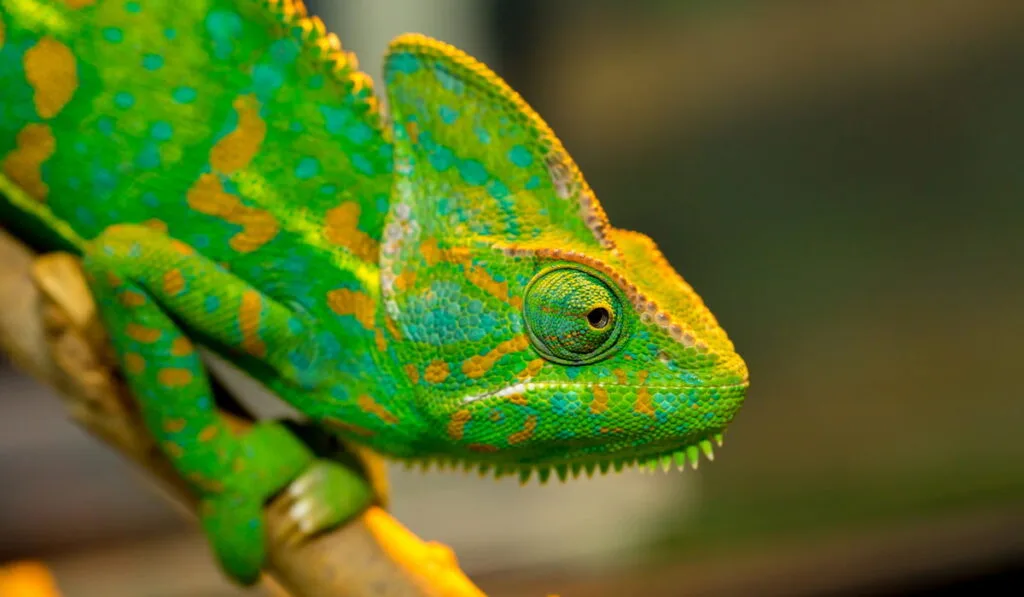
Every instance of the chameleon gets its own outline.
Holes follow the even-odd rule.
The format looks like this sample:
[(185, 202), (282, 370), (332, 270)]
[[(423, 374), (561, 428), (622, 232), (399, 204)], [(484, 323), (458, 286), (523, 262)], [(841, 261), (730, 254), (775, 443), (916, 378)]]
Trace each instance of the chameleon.
[(308, 534), (343, 523), (375, 499), (342, 465), (313, 449), (285, 422), (265, 419), (241, 434), (225, 422), (202, 350), (221, 356), (291, 406), (316, 429), (394, 461), (454, 463), (495, 475), (544, 481), (632, 466), (669, 468), (709, 458), (744, 401), (750, 381), (746, 364), (708, 306), (645, 234), (613, 227), (577, 165), (546, 122), (490, 68), (444, 42), (418, 34), (399, 35), (386, 50), (379, 97), (373, 82), (334, 35), (297, 0), (0, 0), (0, 224), (40, 250), (78, 255), (124, 376), (161, 451), (200, 498), (200, 522), (224, 573), (243, 584), (255, 583), (267, 551), (262, 508), (269, 498), (296, 484), (306, 500), (295, 514)]

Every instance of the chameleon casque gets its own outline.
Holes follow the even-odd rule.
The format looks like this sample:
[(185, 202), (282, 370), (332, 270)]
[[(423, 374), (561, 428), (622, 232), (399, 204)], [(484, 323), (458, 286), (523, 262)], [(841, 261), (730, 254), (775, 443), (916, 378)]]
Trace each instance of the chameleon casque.
[(310, 424), (393, 460), (441, 459), (527, 479), (629, 466), (683, 465), (707, 454), (740, 407), (748, 386), (747, 368), (713, 315), (645, 235), (612, 227), (579, 169), (547, 125), (516, 93), (482, 64), (446, 44), (418, 35), (401, 35), (388, 48), (382, 81), (390, 108), (385, 118), (369, 79), (335, 38), (295, 0), (0, 0), (0, 224), (41, 250), (73, 252), (80, 257), (125, 375), (152, 436), (202, 499), (201, 521), (223, 568), (243, 584), (255, 581), (266, 550), (260, 509), (269, 497), (319, 466), (312, 493), (326, 503), (315, 528), (334, 526), (358, 512), (372, 497), (347, 494), (345, 469), (318, 456), (281, 422), (262, 421), (245, 434), (232, 433), (219, 413), (198, 345), (220, 354), (309, 418)]

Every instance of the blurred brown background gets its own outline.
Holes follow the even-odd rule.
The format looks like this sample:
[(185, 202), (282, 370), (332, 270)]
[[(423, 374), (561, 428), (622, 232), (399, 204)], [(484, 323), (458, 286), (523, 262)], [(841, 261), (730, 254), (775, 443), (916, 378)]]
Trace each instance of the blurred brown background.
[[(751, 367), (753, 390), (715, 462), (694, 473), (649, 476), (636, 473), (528, 489), (459, 474), (394, 472), (395, 514), (415, 532), (453, 545), (468, 573), (491, 595), (900, 595), (1019, 594), (1024, 585), (1024, 122), (1024, 3), (1019, 0), (562, 0), (323, 0), (309, 3), (376, 76), (387, 40), (404, 31), (420, 31), (454, 43), (492, 65), (547, 119), (579, 163), (616, 226), (648, 232), (715, 311)], [(238, 595), (220, 578), (197, 532), (128, 465), (67, 422), (56, 398), (9, 369), (0, 369), (0, 561), (39, 557), (52, 564), (69, 597)]]

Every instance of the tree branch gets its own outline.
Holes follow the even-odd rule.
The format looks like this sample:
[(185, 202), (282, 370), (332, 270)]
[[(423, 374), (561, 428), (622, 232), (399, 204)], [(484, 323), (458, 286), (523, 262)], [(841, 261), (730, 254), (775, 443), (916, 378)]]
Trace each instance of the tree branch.
[[(155, 446), (138, 417), (134, 402), (115, 368), (105, 333), (99, 325), (94, 302), (84, 282), (77, 258), (61, 254), (37, 256), (0, 228), (0, 344), (0, 349), (9, 354), (15, 365), (58, 391), (75, 422), (148, 472), (164, 488), (169, 497), (195, 514), (196, 498)], [(266, 573), (298, 597), (382, 595), (420, 597), (430, 596), (479, 597), (485, 595), (460, 571), (454, 554), (446, 545), (422, 541), (376, 505), (344, 526), (292, 546), (280, 540), (285, 508), (273, 501), (266, 509), (270, 547)], [(384, 482), (384, 468), (373, 455), (364, 454), (364, 462), (376, 487)], [(233, 417), (232, 422), (243, 427), (248, 421)]]

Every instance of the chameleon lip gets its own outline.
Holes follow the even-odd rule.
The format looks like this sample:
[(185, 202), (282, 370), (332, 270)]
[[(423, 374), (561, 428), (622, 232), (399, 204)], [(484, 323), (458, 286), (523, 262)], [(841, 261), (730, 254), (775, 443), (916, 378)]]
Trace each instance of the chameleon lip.
[[(547, 388), (587, 388), (600, 384), (567, 382), (517, 382), (517, 383), (495, 390), (463, 397), (463, 403), (467, 404), (490, 398), (506, 397), (524, 393), (532, 389)], [(638, 388), (643, 387), (649, 390), (677, 391), (696, 388), (709, 390), (746, 387), (750, 384), (746, 380), (739, 383), (703, 386), (685, 385), (672, 386), (666, 385), (643, 385), (617, 384), (607, 384), (621, 387)]]

